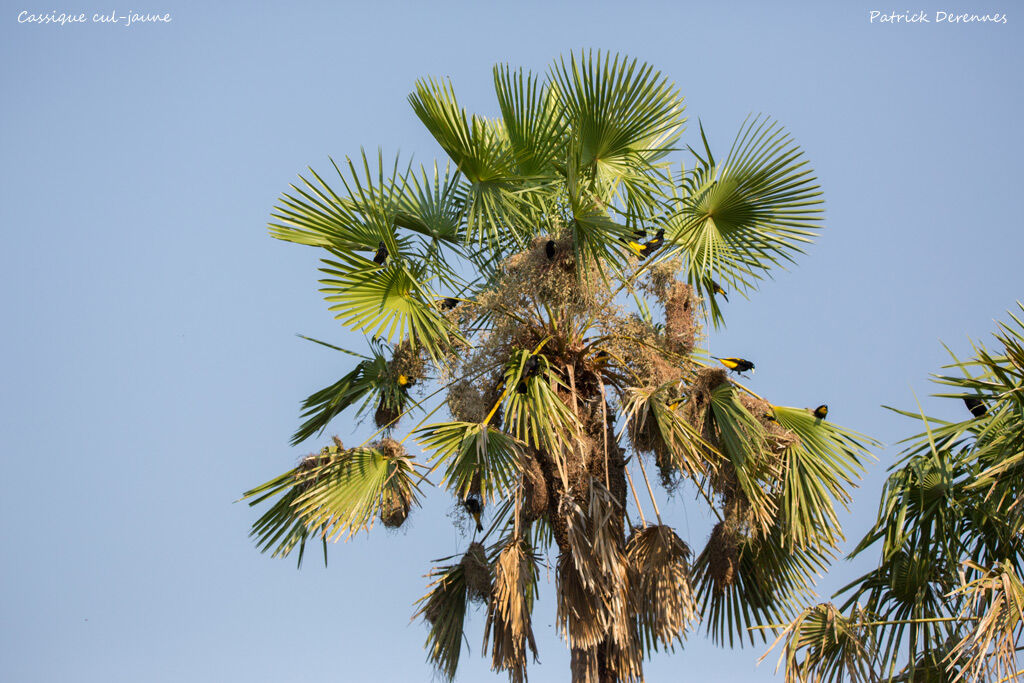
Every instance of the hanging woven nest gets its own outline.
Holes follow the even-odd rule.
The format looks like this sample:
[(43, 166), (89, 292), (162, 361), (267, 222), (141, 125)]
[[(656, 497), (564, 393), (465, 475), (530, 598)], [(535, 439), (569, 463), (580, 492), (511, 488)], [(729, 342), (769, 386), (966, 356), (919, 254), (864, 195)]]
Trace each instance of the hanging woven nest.
[(407, 491), (402, 491), (395, 489), (389, 489), (384, 493), (380, 516), (381, 520), (385, 527), (394, 529), (402, 526), (407, 518), (411, 508), (411, 494)]
[(739, 540), (736, 533), (728, 523), (723, 521), (718, 523), (713, 530), (706, 547), (708, 574), (711, 580), (715, 593), (720, 595), (735, 582), (736, 576), (739, 569)]
[(673, 352), (683, 355), (688, 355), (693, 351), (701, 327), (695, 315), (699, 303), (693, 289), (690, 285), (677, 281), (668, 291), (665, 301), (665, 333), (668, 346)]
[(492, 590), (492, 572), (486, 556), (486, 550), (483, 544), (479, 542), (473, 542), (461, 560), (464, 573), (468, 601), (479, 603), (485, 603), (489, 600)]
[(525, 523), (531, 523), (542, 516), (547, 512), (549, 499), (547, 485), (540, 465), (535, 457), (531, 456), (524, 459), (523, 478), (523, 492), (522, 515)]
[(382, 397), (378, 405), (374, 415), (374, 421), (376, 426), (381, 429), (386, 429), (390, 430), (396, 423), (402, 412), (397, 407), (393, 406)]

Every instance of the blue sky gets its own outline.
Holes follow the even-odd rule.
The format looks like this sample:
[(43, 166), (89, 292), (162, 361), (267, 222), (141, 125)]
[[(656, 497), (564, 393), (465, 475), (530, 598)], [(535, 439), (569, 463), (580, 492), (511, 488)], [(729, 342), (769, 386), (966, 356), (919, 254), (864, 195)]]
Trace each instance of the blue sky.
[[(118, 10), (170, 12), (170, 25), (19, 25), (18, 12), (54, 10), (4, 2), (0, 15), (0, 210), (5, 236), (0, 262), (3, 289), (3, 494), (0, 498), (0, 679), (11, 681), (416, 681), (431, 677), (422, 651), (425, 627), (409, 620), (432, 559), (457, 552), (467, 544), (446, 516), (451, 502), (436, 493), (397, 535), (380, 532), (331, 549), (330, 567), (260, 556), (246, 537), (254, 512), (235, 501), (245, 489), (283, 471), (314, 446), (288, 447), (301, 399), (350, 369), (343, 357), (295, 338), (295, 332), (357, 346), (333, 321), (317, 292), (316, 251), (271, 240), (264, 229), (274, 202), (303, 169), (379, 146), (428, 162), (442, 154), (405, 103), (416, 77), (450, 76), (465, 107), (492, 115), (491, 65), (502, 61), (543, 71), (556, 56), (581, 48), (604, 48), (647, 60), (679, 84), (691, 122), (682, 140), (692, 144), (699, 116), (715, 149), (725, 151), (748, 112), (766, 112), (780, 120), (806, 151), (826, 195), (826, 228), (794, 269), (778, 274), (747, 302), (736, 297), (726, 310), (728, 328), (711, 336), (711, 348), (757, 361), (752, 388), (782, 405), (830, 404), (832, 419), (891, 444), (912, 433), (915, 425), (879, 407), (886, 403), (961, 418), (961, 406), (930, 399), (927, 376), (948, 360), (939, 340), (962, 354), (1024, 296), (1020, 259), (1024, 249), (1017, 210), (1024, 143), (1020, 119), (1024, 13), (1010, 2), (893, 6), (859, 3), (572, 2), (473, 3), (176, 3)], [(647, 680), (770, 681), (775, 657), (755, 669), (761, 646), (729, 652), (693, 635), (683, 651), (648, 663)], [(530, 681), (566, 681), (568, 657), (553, 628), (553, 586), (544, 585), (535, 620), (542, 662), (530, 669)], [(873, 10), (1006, 12), (1007, 24), (870, 24)], [(882, 448), (844, 523), (852, 540), (866, 529), (875, 512), (882, 474), (898, 449)], [(470, 617), (460, 681), (501, 680), (480, 655), (483, 614)], [(703, 546), (708, 526), (694, 501), (675, 501), (669, 514), (694, 548)], [(868, 566), (840, 561), (822, 584), (825, 595)], [(372, 431), (342, 417), (328, 430), (358, 443)], [(106, 13), (114, 6), (78, 4), (68, 10)]]

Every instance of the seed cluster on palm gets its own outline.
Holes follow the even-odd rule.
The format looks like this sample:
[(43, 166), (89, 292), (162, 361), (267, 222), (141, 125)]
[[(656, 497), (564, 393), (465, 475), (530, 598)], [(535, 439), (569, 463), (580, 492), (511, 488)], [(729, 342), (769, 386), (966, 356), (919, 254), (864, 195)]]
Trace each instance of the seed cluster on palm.
[[(262, 548), (282, 556), (308, 540), (344, 537), (418, 503), (424, 479), (439, 485), (472, 520), (465, 548), (435, 567), (418, 613), (428, 625), (427, 656), (444, 676), (454, 677), (462, 650), (468, 604), (486, 602), (484, 645), (494, 668), (521, 682), (536, 648), (531, 616), (544, 564), (553, 568), (559, 629), (570, 651), (573, 681), (640, 681), (647, 656), (677, 643), (700, 621), (719, 643), (761, 637), (747, 628), (790, 616), (842, 537), (835, 507), (847, 503), (870, 442), (808, 410), (771, 405), (714, 364), (706, 350), (712, 330), (725, 322), (717, 296), (751, 293), (777, 263), (793, 259), (818, 228), (820, 192), (796, 145), (778, 124), (762, 116), (747, 120), (726, 158), (717, 162), (701, 129), (701, 151), (690, 150), (688, 166), (672, 160), (685, 123), (681, 95), (651, 66), (613, 55), (586, 53), (555, 61), (546, 78), (504, 66), (493, 69), (500, 118), (467, 115), (448, 82), (420, 81), (410, 99), (413, 109), (455, 166), (414, 169), (366, 156), (335, 166), (340, 191), (314, 173), (279, 203), (270, 231), (277, 238), (324, 249), (322, 291), (343, 326), (371, 337), (371, 350), (347, 376), (308, 398), (295, 444), (320, 433), (348, 407), (375, 408), (376, 435), (358, 449), (329, 448), (321, 477), (293, 470), (246, 494), (256, 504), (278, 497), (252, 530)], [(687, 489), (720, 520), (698, 556), (661, 512), (658, 499)], [(752, 362), (728, 357), (730, 371), (753, 370)], [(364, 474), (346, 460), (368, 463)]]

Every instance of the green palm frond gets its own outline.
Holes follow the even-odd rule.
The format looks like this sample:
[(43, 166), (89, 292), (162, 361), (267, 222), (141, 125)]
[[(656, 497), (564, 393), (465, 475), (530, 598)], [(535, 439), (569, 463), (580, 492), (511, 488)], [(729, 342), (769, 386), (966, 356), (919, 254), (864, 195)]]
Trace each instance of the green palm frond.
[(809, 595), (814, 576), (820, 574), (827, 565), (831, 555), (814, 548), (790, 551), (783, 548), (782, 534), (776, 529), (769, 535), (755, 539), (741, 535), (732, 536), (733, 548), (723, 547), (729, 540), (730, 532), (712, 534), (708, 544), (693, 564), (693, 579), (699, 612), (706, 625), (706, 630), (716, 644), (743, 645), (744, 636), (754, 645), (755, 635), (766, 641), (765, 632), (750, 630), (753, 626), (776, 624), (790, 620), (799, 601)]
[(761, 425), (738, 399), (734, 386), (729, 382), (723, 382), (711, 390), (710, 412), (719, 442), (719, 449), (729, 462), (721, 466), (733, 468), (738, 483), (749, 504), (754, 523), (762, 531), (766, 531), (774, 524), (778, 507), (772, 487), (777, 477), (777, 460), (768, 450), (765, 434)]
[(675, 87), (661, 74), (649, 65), (615, 55), (604, 55), (600, 52), (571, 55), (568, 65), (563, 58), (550, 68), (569, 125), (582, 169), (592, 180), (595, 193), (606, 202), (617, 200), (624, 204), (641, 203), (648, 212), (656, 205), (661, 189), (653, 164), (665, 155), (679, 136), (684, 123), (682, 98)]
[(850, 431), (834, 423), (815, 418), (808, 410), (776, 406), (772, 412), (781, 426), (796, 435), (797, 439), (785, 452), (785, 478), (782, 507), (787, 542), (798, 547), (813, 545), (834, 547), (843, 537), (833, 503), (838, 502), (845, 507), (851, 499), (850, 490), (865, 470), (863, 461), (871, 457), (866, 447), (879, 445), (868, 438)]
[(344, 457), (344, 450), (338, 444), (322, 448), (318, 455), (307, 456), (297, 467), (245, 493), (242, 500), (249, 499), (249, 506), (258, 505), (271, 498), (279, 496), (270, 508), (253, 524), (250, 535), (256, 539), (256, 545), (261, 552), (271, 551), (273, 557), (284, 557), (290, 554), (295, 547), (299, 546), (299, 561), (300, 567), (306, 542), (311, 534), (316, 532), (315, 526), (309, 523), (308, 516), (300, 513), (297, 508), (297, 500), (307, 488), (305, 482), (310, 471), (333, 461)]
[(840, 683), (847, 680), (853, 683), (872, 683), (877, 680), (872, 627), (866, 625), (866, 612), (858, 607), (853, 608), (849, 616), (842, 615), (831, 603), (822, 603), (806, 609), (784, 628), (769, 651), (785, 639), (785, 645), (779, 659), (780, 666), (785, 662), (785, 683), (803, 683), (808, 680), (817, 683)]
[(533, 229), (535, 215), (530, 202), (533, 183), (525, 182), (516, 172), (514, 155), (503, 123), (474, 115), (470, 116), (459, 106), (451, 83), (427, 79), (418, 81), (409, 99), (415, 113), (456, 165), (469, 184), (461, 190), (464, 197), (464, 214), (467, 230), (466, 239), (486, 240), (494, 248), (501, 249), (510, 240), (520, 246)]
[(424, 449), (434, 451), (430, 459), (435, 468), (443, 465), (443, 482), (461, 498), (469, 494), (474, 481), (479, 482), (484, 502), (506, 497), (518, 479), (521, 467), (523, 445), (511, 436), (486, 424), (452, 422), (428, 425), (417, 431), (417, 441)]
[(425, 645), (428, 659), (446, 680), (451, 681), (455, 678), (464, 638), (464, 623), (467, 604), (467, 589), (464, 563), (458, 562), (454, 564), (434, 568), (429, 575), (432, 580), (425, 595), (416, 602), (421, 606), (413, 618), (421, 616), (430, 626)]
[[(563, 389), (568, 389), (562, 380), (548, 373), (546, 369), (542, 369), (536, 377), (524, 377), (525, 364), (530, 355), (529, 351), (519, 351), (514, 355), (505, 371), (504, 378), (507, 399), (505, 420), (509, 430), (520, 441), (531, 447), (545, 450), (557, 458), (563, 449), (576, 447), (579, 424), (578, 419), (559, 397), (551, 383)], [(525, 383), (525, 393), (519, 393), (520, 382)]]
[(243, 498), (252, 498), (249, 505), (255, 505), (275, 496), (282, 497), (254, 526), (253, 531), (261, 548), (267, 550), (276, 543), (275, 555), (287, 555), (301, 536), (299, 526), (305, 527), (306, 534), (314, 531), (327, 540), (350, 536), (373, 525), (386, 500), (393, 498), (416, 503), (416, 476), (410, 459), (396, 442), (386, 439), (374, 446), (343, 450), (337, 447), (328, 447), (318, 456), (310, 456), (298, 467), (246, 493)]
[(434, 295), (418, 280), (416, 274), (405, 267), (393, 264), (381, 267), (356, 254), (331, 251), (335, 259), (323, 259), (321, 271), (326, 277), (320, 280), (321, 290), (330, 304), (330, 309), (346, 327), (395, 343), (408, 341), (414, 345), (423, 345), (431, 356), (437, 358), (450, 338), (450, 325), (438, 312), (433, 304)]
[(748, 120), (741, 129), (725, 161), (716, 166), (708, 148), (708, 159), (698, 156), (698, 166), (680, 179), (681, 192), (677, 213), (670, 221), (666, 235), (683, 247), (689, 259), (689, 280), (703, 295), (709, 292), (712, 278), (741, 292), (749, 289), (773, 267), (792, 261), (814, 234), (822, 211), (819, 186), (800, 149), (776, 122), (759, 116)]
[(399, 254), (399, 245), (395, 237), (394, 224), (400, 198), (405, 191), (408, 169), (400, 167), (397, 155), (389, 171), (385, 165), (382, 152), (378, 152), (376, 170), (371, 170), (371, 165), (364, 149), (359, 165), (346, 156), (347, 176), (332, 158), (331, 163), (345, 191), (345, 196), (340, 196), (313, 170), (309, 168), (312, 180), (300, 177), (305, 189), (293, 185), (294, 194), (283, 194), (273, 216), (277, 221), (270, 224), (271, 236), (287, 241), (348, 252), (353, 250), (376, 251), (379, 242), (383, 241), (392, 255)]
[(542, 84), (536, 76), (520, 69), (514, 71), (507, 65), (496, 65), (493, 70), (495, 89), (516, 170), (520, 176), (537, 178), (552, 176), (556, 162), (564, 162), (567, 122), (563, 116), (557, 95), (548, 84)]

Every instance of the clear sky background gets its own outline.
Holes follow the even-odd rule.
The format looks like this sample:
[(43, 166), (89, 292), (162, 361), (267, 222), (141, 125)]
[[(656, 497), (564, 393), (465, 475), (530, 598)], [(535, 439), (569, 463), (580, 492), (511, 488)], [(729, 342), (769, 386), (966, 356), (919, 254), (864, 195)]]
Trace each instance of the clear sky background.
[[(307, 165), (327, 170), (329, 160), (380, 146), (427, 163), (442, 154), (405, 102), (417, 76), (450, 76), (465, 107), (494, 115), (491, 66), (502, 61), (543, 71), (553, 58), (584, 46), (619, 51), (653, 63), (681, 87), (691, 121), (682, 141), (696, 144), (697, 117), (722, 155), (748, 112), (778, 117), (805, 150), (826, 193), (826, 227), (807, 255), (746, 302), (736, 296), (726, 309), (728, 328), (711, 337), (712, 350), (756, 360), (752, 389), (783, 405), (831, 404), (830, 418), (885, 442), (843, 525), (855, 540), (874, 517), (883, 473), (916, 425), (881, 408), (881, 403), (913, 409), (917, 395), (932, 414), (963, 419), (963, 405), (931, 399), (927, 377), (949, 359), (939, 341), (964, 354), (1024, 295), (1020, 209), (1022, 171), (1021, 81), (1024, 9), (1009, 0), (894, 6), (847, 2), (590, 2), (167, 3), (132, 7), (74, 1), (63, 8), (82, 12), (168, 11), (170, 25), (18, 25), (17, 13), (55, 8), (3, 1), (0, 13), (0, 187), (2, 311), (0, 406), (3, 451), (0, 505), (0, 681), (427, 681), (432, 676), (422, 648), (427, 628), (409, 620), (433, 559), (462, 551), (468, 542), (446, 517), (452, 502), (437, 490), (399, 533), (376, 532), (332, 549), (327, 570), (313, 555), (303, 568), (258, 554), (246, 535), (257, 513), (235, 499), (320, 445), (287, 446), (304, 397), (351, 369), (345, 357), (296, 338), (296, 332), (359, 348), (360, 339), (342, 332), (317, 292), (317, 251), (269, 239), (265, 226), (277, 198)], [(647, 663), (648, 681), (771, 681), (775, 658), (754, 668), (763, 646), (726, 651), (693, 634), (683, 651)], [(529, 670), (534, 683), (568, 679), (568, 656), (554, 629), (553, 584), (543, 584), (535, 620), (542, 662)], [(1006, 12), (1003, 25), (871, 25), (871, 10)], [(483, 611), (470, 616), (460, 681), (503, 681), (480, 655)], [(698, 502), (673, 501), (669, 515), (694, 548), (703, 547), (709, 529)], [(821, 585), (825, 596), (867, 568), (868, 562), (838, 562)], [(341, 417), (328, 430), (355, 444), (373, 431)]]

